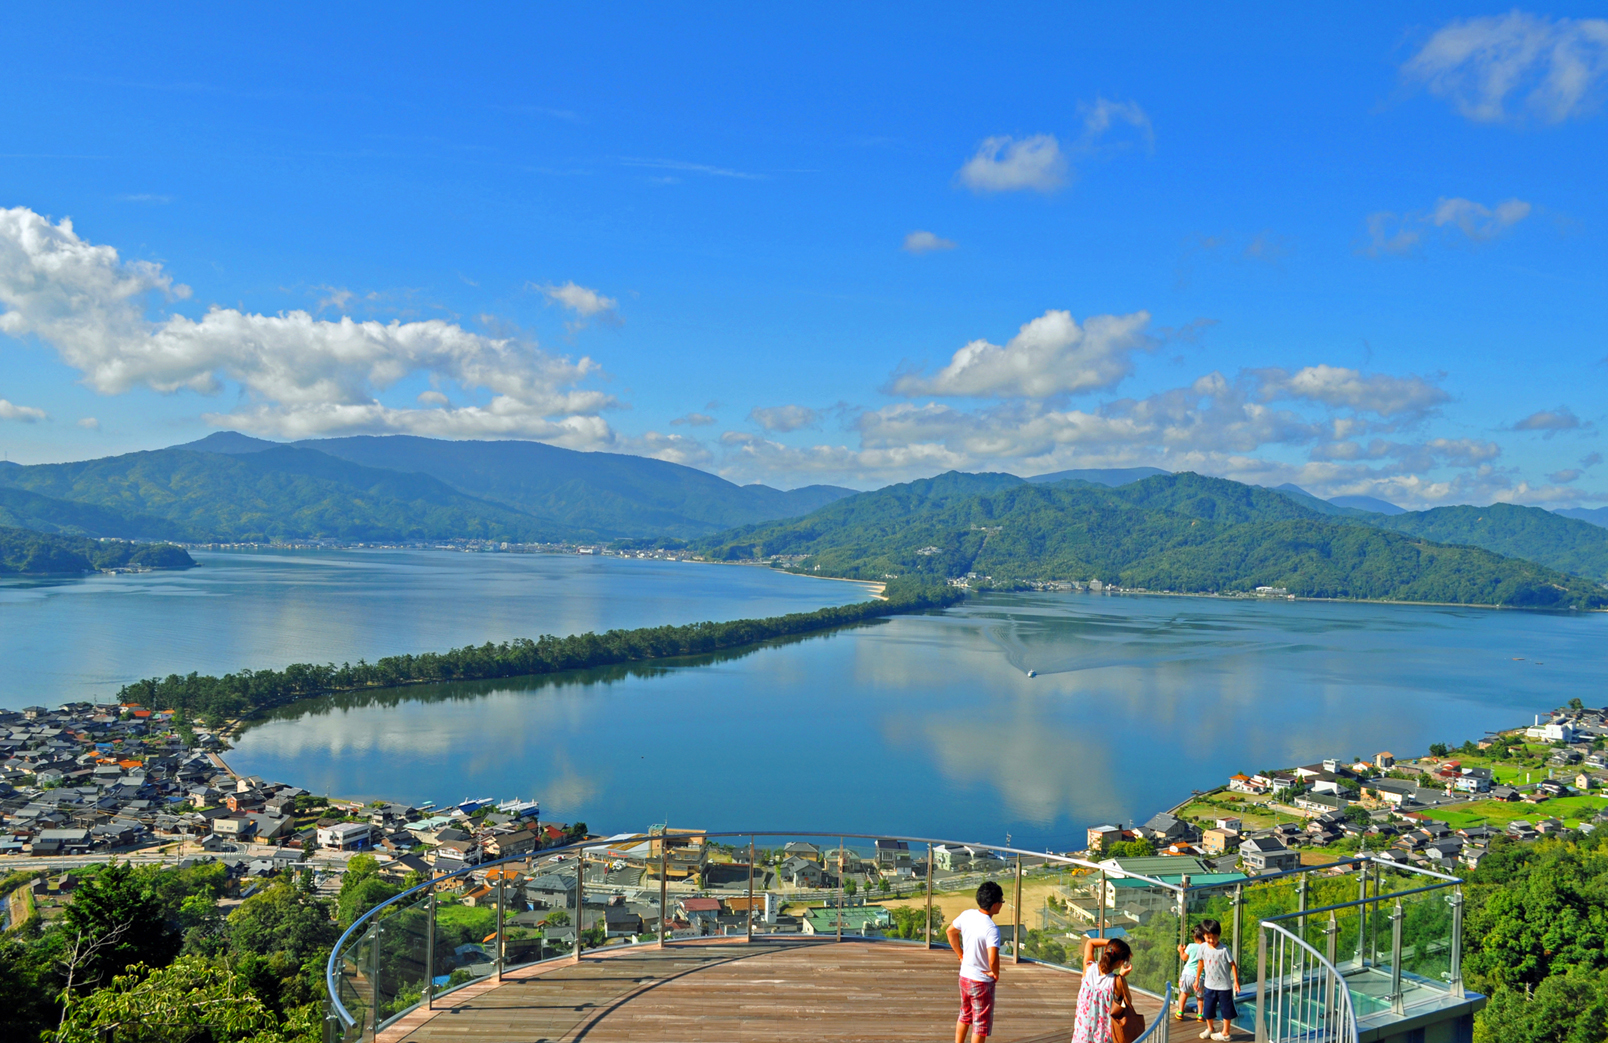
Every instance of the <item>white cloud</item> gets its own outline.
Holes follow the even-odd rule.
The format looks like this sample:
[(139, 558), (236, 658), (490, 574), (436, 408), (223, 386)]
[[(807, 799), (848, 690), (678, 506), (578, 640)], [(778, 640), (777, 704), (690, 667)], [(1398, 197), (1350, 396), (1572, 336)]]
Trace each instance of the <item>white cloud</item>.
[(1608, 77), (1608, 21), (1601, 19), (1554, 19), (1515, 10), (1503, 15), (1456, 20), (1437, 31), (1401, 69), (1406, 78), (1424, 83), (1432, 94), (1447, 99), (1467, 118), (1481, 122), (1517, 122), (1530, 114), (1553, 124), (1588, 113), (1596, 104), (1601, 83)]
[(609, 325), (618, 325), (624, 322), (617, 312), (617, 300), (604, 296), (593, 290), (569, 281), (562, 285), (545, 285), (529, 284), (530, 288), (538, 290), (552, 303), (556, 303), (574, 314), (577, 318), (565, 324), (572, 332), (584, 327), (587, 321), (594, 319)]
[(1587, 426), (1566, 406), (1560, 406), (1555, 409), (1538, 411), (1514, 423), (1512, 430), (1524, 432), (1544, 432), (1544, 437), (1549, 438), (1559, 432), (1579, 429)]
[(957, 243), (952, 240), (941, 238), (930, 231), (911, 231), (905, 238), (902, 247), (905, 251), (917, 254), (936, 251), (951, 250), (957, 248)]
[(1460, 197), (1441, 197), (1431, 210), (1403, 212), (1380, 211), (1369, 215), (1366, 220), (1369, 242), (1364, 251), (1372, 256), (1411, 254), (1422, 242), (1426, 231), (1432, 228), (1461, 232), (1470, 242), (1481, 243), (1496, 239), (1530, 215), (1534, 209), (1531, 203), (1513, 198), (1491, 207)]
[(691, 412), (683, 416), (670, 421), (671, 426), (687, 426), (696, 427), (714, 425), (717, 421), (715, 417), (700, 412)]
[(430, 390), (421, 393), (416, 397), (419, 403), (427, 405), (446, 406), (450, 404), (450, 400), (447, 395), (438, 391)]
[[(614, 436), (598, 413), (614, 404), (610, 395), (576, 386), (600, 369), (593, 360), (550, 356), (527, 339), (483, 336), (446, 321), (390, 322), (318, 319), (303, 310), (267, 316), (216, 306), (198, 320), (172, 313), (148, 320), (145, 309), (154, 298), (189, 294), (155, 263), (121, 260), (114, 248), (86, 242), (65, 219), (57, 225), (23, 207), (0, 212), (0, 334), (37, 337), (84, 374), (84, 382), (96, 391), (115, 395), (141, 386), (165, 393), (189, 390), (215, 395), (233, 381), (246, 401), (232, 413), (206, 415), (217, 426), (291, 437), (358, 432), (401, 432), (453, 437), (496, 435), (534, 437), (587, 447), (608, 443)], [(375, 397), (415, 372), (453, 383), (485, 400), (480, 404), (444, 409), (397, 409), (382, 404)]]
[(1397, 377), (1385, 374), (1365, 374), (1353, 369), (1323, 365), (1305, 367), (1292, 373), (1278, 367), (1251, 371), (1259, 382), (1259, 397), (1264, 401), (1304, 399), (1330, 406), (1388, 417), (1407, 415), (1420, 416), (1451, 399), (1447, 393), (1431, 381), (1418, 377)]
[(820, 420), (820, 412), (814, 409), (797, 405), (785, 405), (780, 407), (756, 408), (749, 413), (749, 419), (760, 425), (766, 431), (778, 433), (791, 432), (818, 424)]
[(1148, 148), (1154, 148), (1154, 131), (1149, 117), (1136, 102), (1115, 102), (1099, 96), (1093, 104), (1080, 106), (1085, 118), (1083, 143), (1090, 145), (1104, 137), (1115, 123), (1126, 124), (1137, 129), (1143, 137)]
[(1029, 190), (1050, 194), (1067, 184), (1068, 164), (1055, 137), (1048, 134), (1039, 134), (1019, 140), (1008, 136), (989, 137), (982, 141), (974, 154), (962, 167), (957, 175), (961, 183), (975, 192), (997, 192)]
[(618, 449), (634, 454), (692, 467), (703, 467), (714, 461), (713, 453), (697, 439), (674, 433), (666, 435), (651, 431), (639, 439), (623, 440)]
[(77, 426), (87, 430), (99, 430), (100, 424), (97, 418), (91, 417), (84, 417), (77, 421)]
[(0, 420), (14, 420), (27, 423), (48, 419), (47, 415), (44, 410), (32, 407), (16, 405), (5, 399), (0, 399)]
[(1051, 310), (1023, 325), (1015, 336), (1002, 347), (981, 339), (972, 341), (954, 353), (948, 365), (928, 377), (915, 372), (895, 375), (889, 390), (906, 396), (1041, 397), (1111, 387), (1131, 373), (1133, 352), (1153, 349), (1156, 341), (1145, 332), (1151, 316), (1143, 311), (1123, 316), (1105, 315), (1089, 316), (1081, 328), (1068, 311)]
[(1453, 224), (1470, 239), (1476, 241), (1487, 241), (1496, 237), (1529, 215), (1532, 209), (1531, 204), (1517, 199), (1510, 199), (1499, 204), (1493, 209), (1463, 198), (1441, 198), (1429, 219), (1437, 228)]

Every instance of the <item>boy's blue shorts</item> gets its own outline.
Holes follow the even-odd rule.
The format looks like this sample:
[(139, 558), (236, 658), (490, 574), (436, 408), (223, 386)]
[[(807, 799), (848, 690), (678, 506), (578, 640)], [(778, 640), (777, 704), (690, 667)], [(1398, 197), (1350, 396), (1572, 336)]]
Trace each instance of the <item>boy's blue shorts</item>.
[(1204, 989), (1201, 1015), (1204, 1020), (1231, 1020), (1237, 1017), (1233, 991), (1229, 989), (1208, 989)]

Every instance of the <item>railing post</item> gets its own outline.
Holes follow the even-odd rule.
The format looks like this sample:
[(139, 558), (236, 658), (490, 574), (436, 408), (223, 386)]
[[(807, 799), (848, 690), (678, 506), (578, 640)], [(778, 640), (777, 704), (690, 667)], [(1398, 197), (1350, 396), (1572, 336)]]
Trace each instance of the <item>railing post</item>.
[(371, 1039), (377, 1038), (378, 1028), (380, 1020), (381, 997), (380, 990), (381, 940), (383, 929), (376, 923), (373, 932), (372, 990), (371, 1031)]
[(1021, 900), (1023, 877), (1022, 855), (1016, 855), (1014, 899), (1013, 906), (1013, 929), (1012, 940), (1013, 964), (1021, 964), (1022, 935)]
[(747, 892), (748, 896), (746, 927), (746, 941), (751, 944), (753, 937), (754, 872), (755, 868), (755, 838), (751, 835), (750, 843)]
[(576, 874), (576, 884), (575, 935), (573, 949), (573, 955), (576, 962), (580, 962), (582, 951), (582, 936), (584, 920), (584, 868), (585, 856), (584, 848), (577, 851)]
[(1395, 903), (1390, 916), (1392, 923), (1392, 965), (1390, 998), (1393, 1012), (1399, 1015), (1403, 1013), (1403, 996), (1401, 985), (1402, 924), (1404, 919), (1404, 910), (1399, 898)]
[(1359, 868), (1359, 903), (1358, 907), (1359, 923), (1359, 935), (1357, 942), (1356, 962), (1359, 969), (1367, 967), (1366, 952), (1366, 944), (1368, 925), (1367, 885), (1370, 862), (1364, 862)]
[(1105, 870), (1101, 868), (1098, 889), (1098, 920), (1097, 925), (1098, 937), (1102, 938), (1106, 937), (1106, 912), (1107, 876)]
[(427, 1010), (433, 1010), (435, 928), (436, 912), (436, 890), (433, 877), (427, 889), (427, 917), (425, 937), (425, 978), (423, 992)]
[(1451, 996), (1461, 999), (1465, 996), (1461, 968), (1461, 952), (1463, 932), (1463, 913), (1464, 897), (1460, 886), (1456, 886), (1446, 900), (1452, 905), (1452, 931), (1450, 955), (1449, 984)]
[[(1179, 924), (1178, 937), (1180, 945), (1186, 945), (1190, 939), (1187, 926), (1188, 914), (1188, 892), (1190, 884), (1190, 876), (1186, 874), (1181, 877), (1178, 899), (1178, 914)], [(1181, 972), (1181, 963), (1175, 949), (1172, 955), (1173, 968), (1171, 976), (1172, 980), (1177, 980)]]
[(1298, 910), (1301, 914), (1298, 918), (1298, 935), (1304, 942), (1306, 939), (1306, 929), (1307, 923), (1305, 912), (1308, 906), (1308, 894), (1309, 874), (1304, 871), (1300, 874), (1298, 881)]
[(844, 838), (840, 837), (839, 860), (838, 872), (839, 878), (839, 892), (837, 906), (836, 941), (841, 942), (843, 937), (843, 925), (844, 903), (846, 899), (846, 886), (847, 878), (844, 848)]
[(932, 910), (933, 888), (933, 845), (928, 842), (927, 849), (926, 882), (926, 916), (924, 930), (924, 937), (925, 947), (930, 950), (932, 943)]
[[(1162, 1010), (1156, 1015), (1159, 1020), (1155, 1035), (1157, 1043), (1169, 1043), (1170, 1033), (1170, 1024), (1172, 1020), (1174, 982), (1169, 981), (1164, 992)], [(1179, 1002), (1182, 1006), (1183, 1000), (1181, 996)]]
[(1326, 928), (1326, 956), (1331, 966), (1338, 967), (1336, 962), (1337, 950), (1338, 924), (1335, 911), (1331, 911)]
[(1267, 1025), (1268, 1013), (1266, 1008), (1267, 990), (1267, 930), (1259, 926), (1257, 945), (1257, 976), (1255, 998), (1255, 1043), (1267, 1043), (1268, 1039)]
[(497, 980), (502, 982), (505, 964), (505, 908), (506, 868), (499, 870), (501, 877), (498, 882), (497, 889), (496, 936), (496, 956), (495, 965)]
[(1231, 951), (1237, 966), (1238, 965), (1241, 953), (1241, 936), (1243, 916), (1243, 884), (1236, 884), (1232, 902), (1233, 915), (1232, 928), (1232, 944)]
[(664, 948), (667, 934), (666, 928), (667, 908), (667, 846), (665, 839), (661, 836), (661, 856), (660, 860), (661, 880), (659, 904), (659, 948)]

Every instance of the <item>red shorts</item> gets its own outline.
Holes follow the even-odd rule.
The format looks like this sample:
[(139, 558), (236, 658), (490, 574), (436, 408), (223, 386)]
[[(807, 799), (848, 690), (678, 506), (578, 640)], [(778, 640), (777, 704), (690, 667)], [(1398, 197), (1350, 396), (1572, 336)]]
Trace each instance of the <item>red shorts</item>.
[(961, 977), (959, 981), (961, 1003), (958, 1021), (963, 1024), (972, 1024), (974, 1035), (986, 1036), (991, 1034), (996, 981), (981, 982)]

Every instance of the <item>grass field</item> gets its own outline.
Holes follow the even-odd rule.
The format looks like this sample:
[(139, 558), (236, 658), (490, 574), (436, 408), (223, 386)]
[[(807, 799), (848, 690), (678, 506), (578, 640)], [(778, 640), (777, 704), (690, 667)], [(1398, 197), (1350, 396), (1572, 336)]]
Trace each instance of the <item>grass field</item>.
[(1492, 801), (1481, 801), (1459, 806), (1449, 810), (1435, 810), (1429, 813), (1436, 819), (1445, 822), (1454, 829), (1483, 824), (1505, 827), (1507, 823), (1521, 819), (1534, 823), (1549, 817), (1561, 820), (1571, 828), (1594, 817), (1596, 813), (1608, 804), (1608, 799), (1597, 796), (1572, 796), (1551, 799), (1541, 804), (1511, 803)]

